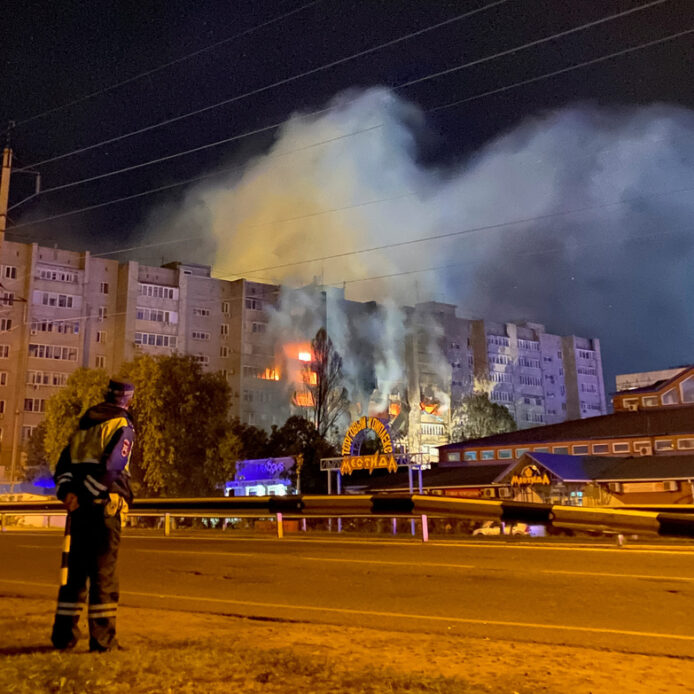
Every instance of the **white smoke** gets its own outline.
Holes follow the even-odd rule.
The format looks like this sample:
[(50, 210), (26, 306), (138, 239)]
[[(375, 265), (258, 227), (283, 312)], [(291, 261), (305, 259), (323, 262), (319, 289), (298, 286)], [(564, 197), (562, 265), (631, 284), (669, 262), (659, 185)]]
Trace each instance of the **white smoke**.
[[(200, 228), (215, 240), (214, 274), (302, 285), (319, 276), (321, 284), (346, 286), (348, 297), (396, 306), (438, 298), (459, 305), (459, 315), (511, 320), (526, 318), (546, 323), (552, 332), (601, 337), (609, 372), (663, 367), (692, 360), (685, 347), (694, 335), (694, 316), (683, 297), (694, 295), (690, 270), (692, 257), (691, 192), (672, 192), (694, 186), (694, 117), (688, 110), (662, 105), (621, 110), (576, 105), (530, 118), (479, 149), (472, 157), (443, 171), (418, 164), (417, 138), (426, 123), (420, 109), (381, 88), (339, 95), (322, 116), (291, 116), (267, 153), (247, 162), (243, 174), (222, 184), (192, 188), (178, 213), (165, 215), (166, 234), (173, 236), (181, 229)], [(387, 322), (378, 324), (382, 357), (376, 362), (379, 384), (396, 383), (402, 378), (396, 367), (402, 333), (399, 313), (386, 310)], [(401, 242), (445, 234), (448, 238), (393, 247)], [(349, 338), (336, 331), (333, 338), (349, 351)], [(296, 262), (339, 254), (337, 258), (291, 265)], [(382, 249), (367, 253), (349, 253), (378, 246)], [(500, 226), (467, 233), (470, 228)]]

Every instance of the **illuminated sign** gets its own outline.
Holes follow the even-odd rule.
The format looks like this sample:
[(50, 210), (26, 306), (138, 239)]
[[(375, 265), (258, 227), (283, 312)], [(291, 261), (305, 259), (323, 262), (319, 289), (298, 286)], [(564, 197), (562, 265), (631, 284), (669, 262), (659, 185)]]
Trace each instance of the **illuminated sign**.
[(395, 458), (392, 454), (376, 453), (372, 455), (356, 456), (343, 457), (340, 469), (341, 474), (350, 474), (355, 470), (360, 470), (367, 469), (370, 475), (374, 469), (386, 469), (390, 472), (397, 472), (398, 464)]
[(353, 422), (348, 429), (343, 442), (341, 452), (343, 456), (356, 456), (359, 452), (358, 446), (359, 442), (358, 435), (362, 432), (368, 430), (372, 430), (378, 437), (381, 443), (381, 447), (382, 453), (390, 454), (393, 450), (391, 437), (388, 428), (378, 418), (365, 416)]
[(527, 465), (521, 470), (520, 474), (514, 474), (511, 479), (511, 486), (517, 486), (544, 485), (550, 485), (550, 480), (546, 472), (541, 472), (536, 465)]

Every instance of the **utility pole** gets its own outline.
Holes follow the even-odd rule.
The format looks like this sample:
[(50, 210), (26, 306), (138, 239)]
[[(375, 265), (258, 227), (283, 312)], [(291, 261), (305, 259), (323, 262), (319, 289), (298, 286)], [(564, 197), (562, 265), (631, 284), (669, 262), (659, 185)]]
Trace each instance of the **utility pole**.
[(4, 235), (7, 225), (7, 219), (9, 195), (13, 153), (9, 144), (3, 149), (2, 160), (2, 167), (0, 173), (0, 245), (4, 239)]

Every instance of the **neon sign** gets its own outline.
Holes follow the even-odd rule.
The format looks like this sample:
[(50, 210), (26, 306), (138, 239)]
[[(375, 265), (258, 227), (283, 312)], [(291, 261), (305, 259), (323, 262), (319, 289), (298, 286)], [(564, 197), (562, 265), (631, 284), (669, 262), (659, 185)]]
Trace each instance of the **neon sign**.
[(367, 469), (370, 475), (374, 469), (386, 469), (390, 472), (397, 472), (398, 468), (398, 464), (395, 458), (392, 454), (382, 454), (376, 453), (371, 455), (343, 457), (340, 469), (341, 474), (350, 474), (355, 470)]
[(358, 456), (359, 450), (359, 433), (369, 430), (374, 432), (380, 440), (382, 452), (388, 454), (392, 453), (393, 449), (391, 436), (387, 426), (375, 417), (363, 417), (354, 421), (347, 430), (342, 446), (341, 452), (343, 456)]
[(511, 485), (515, 486), (550, 485), (550, 480), (546, 472), (541, 472), (536, 465), (527, 465), (521, 470), (520, 474), (514, 474), (511, 479)]

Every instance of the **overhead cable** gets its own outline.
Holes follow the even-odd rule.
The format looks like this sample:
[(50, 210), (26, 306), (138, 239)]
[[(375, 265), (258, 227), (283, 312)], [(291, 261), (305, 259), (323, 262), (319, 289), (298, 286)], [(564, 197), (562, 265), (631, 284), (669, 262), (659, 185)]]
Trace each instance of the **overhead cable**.
[(260, 24), (254, 26), (202, 48), (143, 72), (62, 104), (16, 122), (15, 126), (17, 127), (65, 109), (121, 87), (157, 73), (167, 68), (212, 50), (220, 46), (250, 34), (262, 28), (269, 26), (322, 2), (324, 0), (312, 0), (312, 1)]
[[(441, 110), (489, 96), (504, 91), (510, 90), (529, 83), (535, 82), (623, 55), (670, 41), (694, 33), (694, 27), (651, 41), (564, 68), (510, 84), (496, 89), (474, 95), (465, 99), (422, 110), (426, 113)], [(237, 166), (218, 170), (211, 173), (156, 187), (130, 195), (34, 220), (14, 225), (7, 230), (10, 231), (49, 222), (63, 217), (70, 216), (167, 190), (210, 178), (227, 172), (239, 170), (244, 167)], [(277, 124), (235, 137), (236, 139), (277, 127)], [(350, 137), (361, 132), (360, 130), (309, 146), (313, 146), (344, 137)], [(281, 156), (300, 151), (304, 148), (275, 155), (265, 155), (270, 157)], [(383, 124), (377, 124), (363, 130), (365, 132), (382, 127)], [(310, 116), (331, 110), (331, 106), (320, 111), (305, 115)]]

